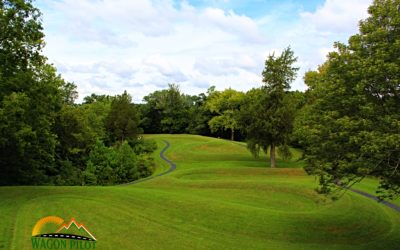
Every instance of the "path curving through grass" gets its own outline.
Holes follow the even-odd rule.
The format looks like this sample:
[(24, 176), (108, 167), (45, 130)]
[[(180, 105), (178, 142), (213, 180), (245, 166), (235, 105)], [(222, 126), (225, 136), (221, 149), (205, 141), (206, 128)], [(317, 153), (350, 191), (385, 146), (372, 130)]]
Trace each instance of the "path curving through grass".
[(400, 206), (399, 206), (395, 204), (385, 200), (381, 200), (376, 196), (360, 190), (352, 188), (349, 188), (347, 189), (355, 193), (356, 193), (373, 200), (393, 209), (398, 212), (400, 212)]
[(165, 146), (160, 152), (159, 154), (160, 158), (168, 164), (169, 164), (170, 168), (167, 171), (154, 175), (144, 178), (120, 185), (131, 185), (139, 183), (153, 179), (167, 174), (170, 173), (176, 169), (176, 164), (171, 161), (167, 158), (166, 158), (164, 154), (169, 147), (170, 147), (170, 143), (166, 140), (161, 140), (166, 144)]

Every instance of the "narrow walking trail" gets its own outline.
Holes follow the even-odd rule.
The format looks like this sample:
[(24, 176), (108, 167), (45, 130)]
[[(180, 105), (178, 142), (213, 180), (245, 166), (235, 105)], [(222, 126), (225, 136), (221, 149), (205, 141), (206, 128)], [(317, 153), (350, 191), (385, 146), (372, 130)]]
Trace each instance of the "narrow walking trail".
[(166, 145), (160, 152), (159, 156), (162, 159), (170, 165), (170, 168), (166, 171), (156, 175), (153, 175), (149, 177), (133, 181), (128, 183), (122, 184), (120, 185), (131, 185), (139, 183), (153, 179), (170, 173), (176, 169), (176, 164), (169, 160), (164, 154), (169, 147), (170, 147), (170, 143), (168, 141), (164, 140), (163, 141)]
[(379, 202), (399, 212), (400, 212), (400, 206), (397, 205), (387, 201), (383, 200), (383, 201), (378, 199), (377, 197), (373, 195), (356, 189), (350, 188), (347, 189), (355, 193), (359, 194), (363, 196)]

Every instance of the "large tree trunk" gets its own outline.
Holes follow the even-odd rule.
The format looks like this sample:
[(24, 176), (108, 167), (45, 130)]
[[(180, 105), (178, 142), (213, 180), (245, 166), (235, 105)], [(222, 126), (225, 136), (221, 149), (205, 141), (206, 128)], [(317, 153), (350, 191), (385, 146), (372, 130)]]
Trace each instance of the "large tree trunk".
[(231, 129), (231, 140), (234, 141), (234, 129)]
[(275, 146), (273, 142), (270, 147), (270, 156), (271, 164), (271, 168), (275, 168), (276, 166), (275, 151)]

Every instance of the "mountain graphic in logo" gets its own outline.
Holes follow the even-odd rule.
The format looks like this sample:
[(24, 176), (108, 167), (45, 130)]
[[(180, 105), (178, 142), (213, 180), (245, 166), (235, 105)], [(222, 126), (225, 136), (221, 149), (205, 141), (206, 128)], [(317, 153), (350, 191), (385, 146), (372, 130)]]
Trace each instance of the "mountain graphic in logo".
[(90, 239), (95, 240), (97, 239), (93, 236), (93, 235), (84, 225), (77, 222), (76, 221), (73, 217), (68, 224), (65, 223), (55, 232), (59, 234), (72, 235), (81, 236), (81, 237)]
[(79, 223), (73, 218), (67, 223), (61, 218), (57, 216), (48, 216), (42, 218), (36, 222), (35, 226), (33, 227), (31, 240), (32, 244), (32, 249), (69, 249), (73, 250), (80, 249), (96, 249), (97, 240), (94, 236), (83, 223)]
[[(97, 240), (91, 232), (87, 228), (83, 223), (78, 223), (73, 217), (68, 223), (64, 223), (64, 220), (58, 217), (54, 216), (49, 216), (44, 218), (43, 218), (37, 222), (32, 232), (32, 236), (35, 237), (59, 239), (83, 240), (88, 241), (95, 241)], [(58, 229), (53, 232), (49, 232), (43, 233), (41, 231), (46, 224), (54, 224), (58, 226)]]

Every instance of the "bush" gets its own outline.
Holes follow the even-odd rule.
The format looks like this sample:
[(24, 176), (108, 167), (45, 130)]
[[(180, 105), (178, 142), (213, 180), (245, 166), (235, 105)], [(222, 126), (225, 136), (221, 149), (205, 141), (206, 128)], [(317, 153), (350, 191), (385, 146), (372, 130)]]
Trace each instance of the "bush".
[(156, 143), (153, 141), (148, 141), (138, 140), (134, 142), (133, 147), (126, 141), (115, 147), (106, 147), (103, 142), (99, 140), (95, 144), (90, 152), (88, 160), (86, 164), (86, 168), (83, 172), (82, 177), (84, 185), (110, 185), (130, 182), (145, 177), (149, 176), (153, 173), (155, 166), (154, 159), (148, 155), (156, 149)]

